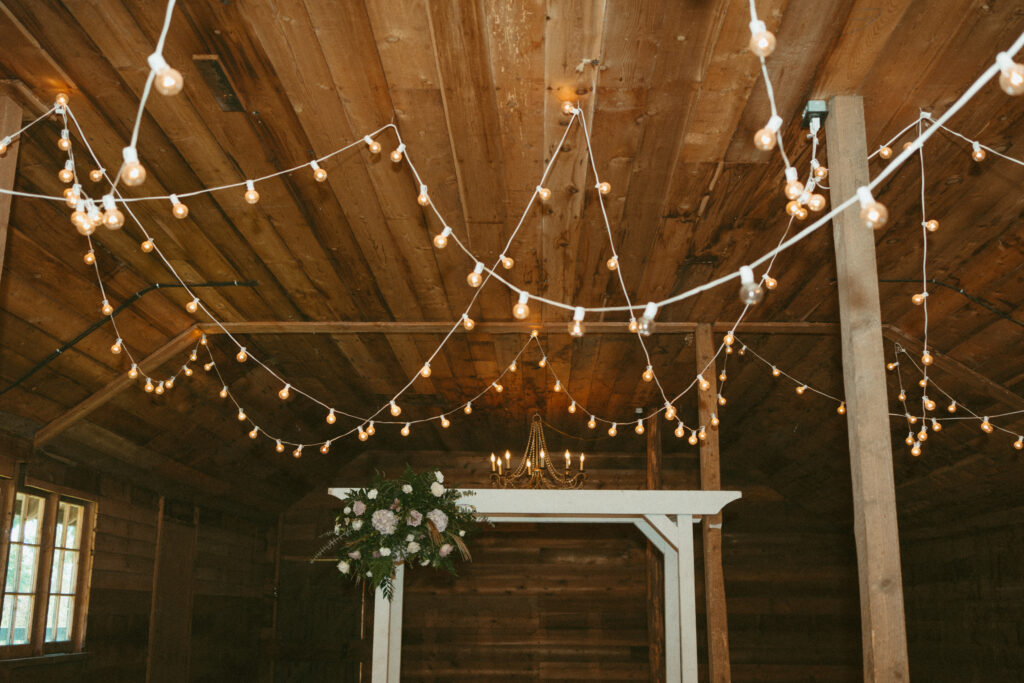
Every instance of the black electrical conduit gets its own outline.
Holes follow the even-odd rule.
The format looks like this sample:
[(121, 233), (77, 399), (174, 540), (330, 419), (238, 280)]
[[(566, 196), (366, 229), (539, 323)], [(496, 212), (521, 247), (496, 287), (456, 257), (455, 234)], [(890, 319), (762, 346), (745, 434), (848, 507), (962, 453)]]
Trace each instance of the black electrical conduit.
[[(91, 325), (57, 349), (23, 375), (1, 390), (0, 395), (4, 394), (16, 387), (92, 333), (107, 323), (108, 317), (104, 317)], [(186, 287), (179, 283), (155, 283), (139, 290), (116, 307), (112, 315), (116, 315), (131, 306), (146, 294), (154, 290)], [(255, 280), (241, 281), (213, 281), (187, 284), (187, 288), (224, 287), (254, 287), (258, 284)]]

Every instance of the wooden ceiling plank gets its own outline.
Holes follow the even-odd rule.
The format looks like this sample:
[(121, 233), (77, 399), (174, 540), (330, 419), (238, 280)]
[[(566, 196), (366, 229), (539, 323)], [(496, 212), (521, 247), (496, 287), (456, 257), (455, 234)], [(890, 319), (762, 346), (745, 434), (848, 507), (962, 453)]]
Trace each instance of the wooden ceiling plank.
[[(20, 128), (22, 119), (22, 107), (8, 96), (0, 92), (0, 136), (6, 136)], [(13, 191), (20, 145), (20, 140), (15, 140), (10, 143), (3, 155), (0, 155), (0, 188)], [(0, 194), (0, 267), (4, 266), (8, 231), (8, 224), (12, 200), (12, 196), (7, 194)]]

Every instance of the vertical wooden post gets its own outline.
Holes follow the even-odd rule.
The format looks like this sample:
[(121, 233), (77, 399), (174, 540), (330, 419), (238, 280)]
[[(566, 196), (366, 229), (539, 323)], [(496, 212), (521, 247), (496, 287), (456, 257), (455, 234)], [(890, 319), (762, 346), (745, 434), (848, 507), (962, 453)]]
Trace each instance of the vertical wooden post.
[[(859, 208), (856, 204), (834, 218), (834, 230), (845, 393), (854, 506), (854, 527), (858, 560), (865, 681), (908, 681), (909, 675), (891, 445), (886, 390), (874, 233), (859, 220)], [(862, 97), (838, 95), (830, 100), (826, 132), (832, 203), (847, 199), (869, 180)]]
[[(708, 644), (709, 680), (714, 683), (731, 681), (727, 617), (722, 560), (722, 542), (721, 537), (722, 513), (702, 518), (702, 536)], [(707, 391), (698, 391), (698, 407), (700, 424), (706, 426), (706, 439), (700, 444), (700, 481), (702, 490), (719, 490), (721, 486), (718, 430), (710, 426), (711, 415), (717, 413), (717, 370), (715, 360), (716, 347), (711, 324), (702, 323), (697, 326), (695, 334), (697, 369), (711, 385)]]
[[(22, 115), (22, 108), (16, 102), (5, 95), (0, 94), (0, 139), (16, 131), (21, 127)], [(18, 139), (12, 141), (4, 155), (0, 157), (0, 188), (13, 190), (19, 145)], [(7, 194), (0, 194), (0, 269), (2, 269), (5, 253), (9, 218), (12, 196)]]
[[(650, 680), (654, 683), (665, 681), (665, 627), (664, 613), (665, 609), (664, 564), (661, 552), (648, 540), (646, 549), (647, 585), (647, 613), (650, 671)], [(663, 485), (662, 474), (662, 452), (660, 414), (648, 422), (646, 448), (646, 488), (651, 489), (661, 489)]]

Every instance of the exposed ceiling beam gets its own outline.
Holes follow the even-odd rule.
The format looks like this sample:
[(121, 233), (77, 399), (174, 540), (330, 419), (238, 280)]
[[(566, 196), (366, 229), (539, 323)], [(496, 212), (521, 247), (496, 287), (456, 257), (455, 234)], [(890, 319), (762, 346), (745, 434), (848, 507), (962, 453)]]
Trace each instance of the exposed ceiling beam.
[[(362, 321), (320, 321), (300, 322), (280, 321), (224, 322), (223, 329), (215, 324), (200, 324), (198, 329), (207, 334), (222, 334), (225, 330), (233, 334), (447, 334), (453, 323), (445, 322)], [(734, 328), (737, 332), (752, 334), (792, 334), (830, 335), (838, 333), (838, 326), (834, 323), (802, 322), (743, 322), (736, 326), (729, 321), (711, 323), (714, 332), (724, 332)], [(541, 332), (566, 333), (566, 321), (532, 322), (478, 322), (473, 331), (500, 334), (527, 333), (535, 329)], [(658, 322), (655, 328), (655, 334), (693, 334), (698, 324), (694, 322)], [(587, 333), (610, 334), (629, 334), (624, 322), (586, 322)]]

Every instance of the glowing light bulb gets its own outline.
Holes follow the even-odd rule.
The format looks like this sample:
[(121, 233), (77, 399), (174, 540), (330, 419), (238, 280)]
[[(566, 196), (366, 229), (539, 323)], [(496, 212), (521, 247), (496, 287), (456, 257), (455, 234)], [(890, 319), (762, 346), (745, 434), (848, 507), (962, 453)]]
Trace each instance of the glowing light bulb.
[(201, 335), (200, 341), (200, 345), (205, 346), (207, 345), (207, 338), (205, 334), (205, 333)]
[(470, 400), (469, 402), (467, 402), (463, 409), (464, 414), (468, 415), (472, 413), (473, 411), (472, 405)]
[(985, 160), (987, 156), (986, 150), (981, 147), (980, 143), (976, 142), (972, 142), (972, 151), (971, 156), (974, 161), (979, 163)]
[(808, 387), (805, 385), (799, 385), (801, 386), (797, 386), (795, 390), (798, 395), (803, 395)]
[(428, 192), (428, 186), (421, 183), (419, 193), (417, 197), (417, 203), (424, 207), (430, 204), (430, 200)]
[(788, 167), (785, 172), (786, 178), (786, 182), (784, 186), (784, 194), (787, 199), (792, 200), (796, 200), (804, 193), (805, 187), (803, 183), (798, 178), (796, 169), (792, 167)]
[(777, 142), (777, 135), (782, 123), (782, 119), (777, 116), (772, 116), (767, 125), (763, 128), (758, 130), (754, 136), (754, 144), (756, 148), (762, 151), (768, 151), (774, 148)]
[(953, 400), (947, 408), (947, 411), (952, 414), (956, 412), (957, 410), (957, 404), (955, 400)]
[(828, 175), (828, 169), (826, 166), (818, 165), (814, 170), (813, 174), (815, 179), (820, 181), (825, 179)]
[(219, 391), (219, 397), (223, 399), (227, 398), (229, 394), (228, 388), (226, 385), (221, 387), (223, 388)]
[(727, 400), (720, 392), (717, 396), (717, 402), (719, 406), (723, 406), (727, 404)]
[(723, 335), (723, 342), (726, 346), (730, 346), (735, 343), (735, 337), (733, 332), (729, 331)]
[(613, 422), (611, 426), (609, 427), (608, 432), (607, 432), (610, 437), (615, 437), (617, 434), (617, 424)]
[(888, 371), (892, 371), (898, 366), (898, 362), (891, 362), (887, 363), (886, 368)]
[(919, 442), (914, 442), (914, 443), (910, 451), (912, 455), (916, 457), (920, 455), (922, 451), (921, 447)]
[(205, 364), (204, 365), (204, 371), (209, 372), (212, 370), (215, 364), (212, 361)]
[(502, 385), (496, 381), (492, 385), (497, 393), (502, 393), (504, 389), (503, 385)]
[(397, 404), (395, 400), (391, 400), (389, 403), (389, 411), (392, 416), (396, 417), (400, 415), (402, 411), (401, 407)]
[(901, 390), (898, 396), (898, 400), (902, 402), (905, 402), (907, 396), (905, 391)]
[(334, 408), (330, 408), (329, 412), (325, 418), (326, 424), (335, 424), (337, 419)]
[(846, 413), (846, 409), (845, 402), (841, 402), (839, 406), (837, 408), (837, 413), (840, 415), (845, 415)]
[(921, 357), (921, 361), (923, 365), (930, 366), (934, 361), (933, 357), (926, 349)]
[(727, 380), (727, 375), (726, 371), (723, 370), (719, 375), (718, 377), (719, 381), (724, 382)]
[(5, 155), (12, 141), (10, 136), (0, 139), (0, 156)]
[(606, 261), (606, 267), (611, 271), (617, 270), (619, 264), (617, 256), (613, 256)]
[(1024, 449), (1024, 436), (1018, 436), (1017, 440), (1014, 442), (1013, 446), (1016, 450), (1020, 450)]
[(185, 307), (188, 313), (197, 313), (199, 306), (199, 298), (194, 298), (188, 302)]
[(155, 388), (155, 392), (158, 396), (164, 394), (165, 390), (165, 381), (160, 381)]
[(989, 421), (987, 415), (983, 420), (980, 426), (982, 430), (986, 433), (990, 434), (994, 431), (994, 427), (992, 425)]
[(904, 441), (908, 446), (912, 446), (915, 441), (914, 435), (911, 430), (905, 438)]
[(328, 174), (326, 170), (319, 166), (318, 161), (314, 160), (309, 163), (310, 167), (313, 171), (314, 180), (319, 183), (323, 183), (327, 180)]
[(484, 268), (484, 264), (481, 262), (477, 262), (474, 267), (474, 270), (469, 273), (466, 279), (469, 286), (476, 288), (482, 284), (483, 280), (482, 272)]
[(101, 313), (105, 316), (110, 316), (113, 312), (113, 308), (111, 304), (110, 304), (108, 300), (104, 299), (101, 303)]
[(410, 423), (405, 423), (405, 425), (401, 428), (400, 433), (403, 437), (405, 437), (409, 436), (411, 430), (410, 427)]
[(375, 433), (375, 429), (374, 422), (375, 421), (371, 420), (366, 428), (366, 432), (369, 436), (373, 436)]
[(744, 345), (742, 345), (739, 351), (739, 355), (741, 356), (745, 356), (747, 347)]
[(645, 430), (642, 419), (638, 419), (634, 430), (636, 434), (641, 435), (645, 432)]
[(445, 226), (441, 232), (434, 236), (433, 241), (434, 246), (439, 249), (442, 249), (446, 247), (448, 242), (448, 236), (452, 234), (452, 230), (449, 226)]
[(137, 153), (134, 147), (127, 147), (122, 150), (124, 163), (121, 170), (121, 181), (128, 186), (137, 186), (143, 183), (146, 178), (146, 170), (139, 161)]
[(237, 362), (245, 362), (248, 358), (246, 347), (241, 347), (239, 351), (237, 352), (236, 357)]
[(929, 232), (935, 232), (939, 230), (940, 225), (938, 220), (933, 219), (926, 221), (924, 227)]
[(282, 443), (280, 439), (277, 439), (275, 445), (275, 451), (278, 453), (283, 453), (285, 449), (285, 447), (283, 443)]
[(500, 258), (501, 263), (503, 267), (507, 270), (513, 269), (515, 263), (514, 259), (508, 256), (503, 254)]
[(917, 434), (917, 440), (920, 442), (925, 442), (928, 438), (928, 434), (926, 426), (922, 426), (922, 428)]
[(254, 181), (250, 180), (245, 181), (246, 190), (243, 195), (246, 202), (251, 205), (255, 204), (260, 200), (260, 195), (254, 186)]
[(713, 429), (717, 429), (720, 424), (720, 420), (715, 413), (712, 413), (709, 420), (709, 424)]
[(462, 325), (466, 331), (472, 331), (475, 327), (475, 321), (467, 315), (465, 313), (462, 317)]
[(258, 427), (254, 427), (248, 434), (248, 436), (251, 440), (255, 440), (257, 437), (259, 432), (259, 428)]
[(431, 367), (429, 361), (425, 362), (420, 371), (421, 377), (426, 378), (430, 377), (432, 372)]
[(450, 427), (450, 422), (446, 416), (442, 415), (441, 418), (441, 426), (446, 429)]
[(997, 55), (996, 62), (1000, 69), (999, 84), (1006, 94), (1013, 96), (1024, 94), (1024, 65), (1014, 62), (1008, 54), (1004, 52)]
[(368, 135), (363, 137), (363, 139), (371, 153), (377, 154), (381, 151), (381, 147), (380, 143), (376, 141)]
[(739, 290), (739, 296), (741, 303), (747, 306), (755, 305), (762, 301), (764, 296), (764, 291), (755, 280), (752, 269), (748, 266), (742, 266), (739, 271), (741, 282)]
[(239, 408), (236, 418), (237, 417), (238, 422), (242, 422), (246, 420), (246, 415), (243, 409)]
[(701, 427), (698, 432), (697, 435), (699, 440), (702, 441), (706, 441), (707, 436), (706, 431), (704, 427)]
[(136, 363), (132, 363), (132, 365), (128, 373), (129, 378), (135, 379), (139, 376), (138, 368)]
[(587, 427), (590, 429), (595, 429), (597, 425), (595, 418), (591, 415), (587, 423)]
[(57, 143), (58, 147), (61, 151), (66, 151), (70, 150), (71, 146), (70, 134), (67, 129), (63, 129)]
[(704, 378), (702, 374), (697, 374), (696, 379), (700, 389), (704, 391), (708, 390), (710, 387), (710, 382)]
[(699, 440), (697, 433), (695, 429), (691, 429), (690, 434), (688, 438), (688, 443), (691, 445), (697, 445)]
[(65, 165), (58, 173), (58, 179), (62, 182), (66, 184), (72, 183), (74, 179), (74, 166), (72, 161), (68, 160)]
[(79, 184), (75, 184), (70, 187), (65, 188), (62, 194), (68, 207), (73, 209), (76, 208), (78, 202), (81, 198), (81, 187)]
[(278, 392), (279, 399), (283, 400), (287, 400), (290, 396), (290, 384), (286, 383), (284, 387)]
[(390, 158), (393, 163), (397, 163), (401, 162), (403, 158), (403, 154), (405, 150), (405, 143), (400, 143), (390, 154)]
[(568, 116), (573, 114), (576, 107), (574, 103), (569, 101), (566, 101), (561, 104), (561, 110), (564, 115)]
[(321, 454), (326, 454), (329, 452), (330, 446), (330, 442), (328, 441), (322, 444), (319, 450)]
[(146, 393), (153, 393), (155, 389), (154, 385), (151, 379), (147, 377), (145, 382), (144, 389)]
[(611, 186), (609, 182), (605, 181), (601, 181), (596, 187), (601, 195), (605, 195), (609, 194), (611, 190)]
[(674, 435), (678, 438), (682, 438), (685, 434), (685, 427), (682, 422), (678, 422), (677, 426), (674, 430)]
[(553, 387), (553, 391), (557, 393), (562, 391), (562, 385), (560, 381), (561, 380), (556, 380), (556, 381)]
[(887, 146), (881, 146), (878, 151), (878, 155), (885, 160), (891, 159), (893, 155), (893, 151), (891, 147)]
[(194, 372), (190, 367), (186, 365), (187, 366), (183, 366), (182, 370), (186, 377), (191, 377), (194, 373)]
[(648, 365), (642, 374), (642, 378), (644, 382), (651, 382), (654, 378), (654, 372), (652, 366)]
[(916, 416), (908, 414), (906, 414), (906, 416), (908, 423), (912, 425), (917, 424), (918, 420)]
[(773, 366), (772, 369), (772, 373), (773, 377), (777, 377), (781, 376), (781, 372), (777, 367)]
[(525, 291), (520, 291), (518, 302), (513, 307), (513, 317), (519, 320), (523, 320), (527, 318), (530, 312), (528, 304), (529, 294)]
[(120, 354), (122, 350), (122, 338), (117, 338), (110, 348), (111, 353), (116, 354)]
[(142, 252), (146, 253), (150, 253), (154, 251), (155, 245), (152, 239), (147, 239), (140, 243), (140, 248)]
[(298, 445), (292, 452), (293, 458), (298, 459), (302, 457), (303, 445)]
[(103, 178), (104, 173), (102, 169), (94, 169), (90, 171), (89, 176), (90, 180), (94, 182), (100, 182)]
[(884, 205), (874, 199), (870, 191), (866, 186), (858, 187), (857, 193), (861, 208), (860, 217), (867, 227), (877, 230), (883, 227), (888, 222), (888, 210)]
[(512, 373), (516, 372), (517, 368), (518, 368), (517, 361), (513, 360), (510, 364), (508, 368), (509, 372), (513, 372)]
[(537, 196), (543, 201), (549, 200), (552, 194), (550, 189), (546, 187), (538, 186), (537, 185), (536, 190)]
[(635, 317), (631, 316), (628, 323), (627, 327), (628, 331), (632, 333), (636, 333), (638, 329), (638, 323)]
[(654, 332), (655, 320), (658, 310), (658, 305), (653, 302), (648, 302), (645, 307), (644, 311), (637, 324), (637, 333), (643, 336), (649, 336)]
[(155, 73), (155, 78), (153, 84), (157, 91), (163, 95), (168, 96), (179, 94), (183, 87), (183, 78), (180, 72), (169, 66), (166, 61), (160, 53), (152, 53), (147, 59), (150, 69)]
[(923, 402), (924, 408), (928, 411), (934, 411), (936, 407), (936, 403), (932, 400), (925, 396), (924, 395)]
[(817, 193), (812, 193), (807, 201), (807, 206), (811, 211), (818, 212), (822, 211), (827, 206), (827, 201), (823, 194)]
[(358, 433), (357, 435), (359, 440), (364, 442), (368, 440), (369, 436), (365, 430), (360, 426), (358, 429)]
[(777, 43), (776, 38), (773, 33), (767, 30), (765, 23), (759, 20), (750, 21), (751, 38), (747, 46), (753, 54), (761, 58), (765, 58), (772, 54), (776, 47)]
[(912, 303), (919, 306), (923, 304), (926, 295), (923, 293), (915, 293), (912, 297)]

